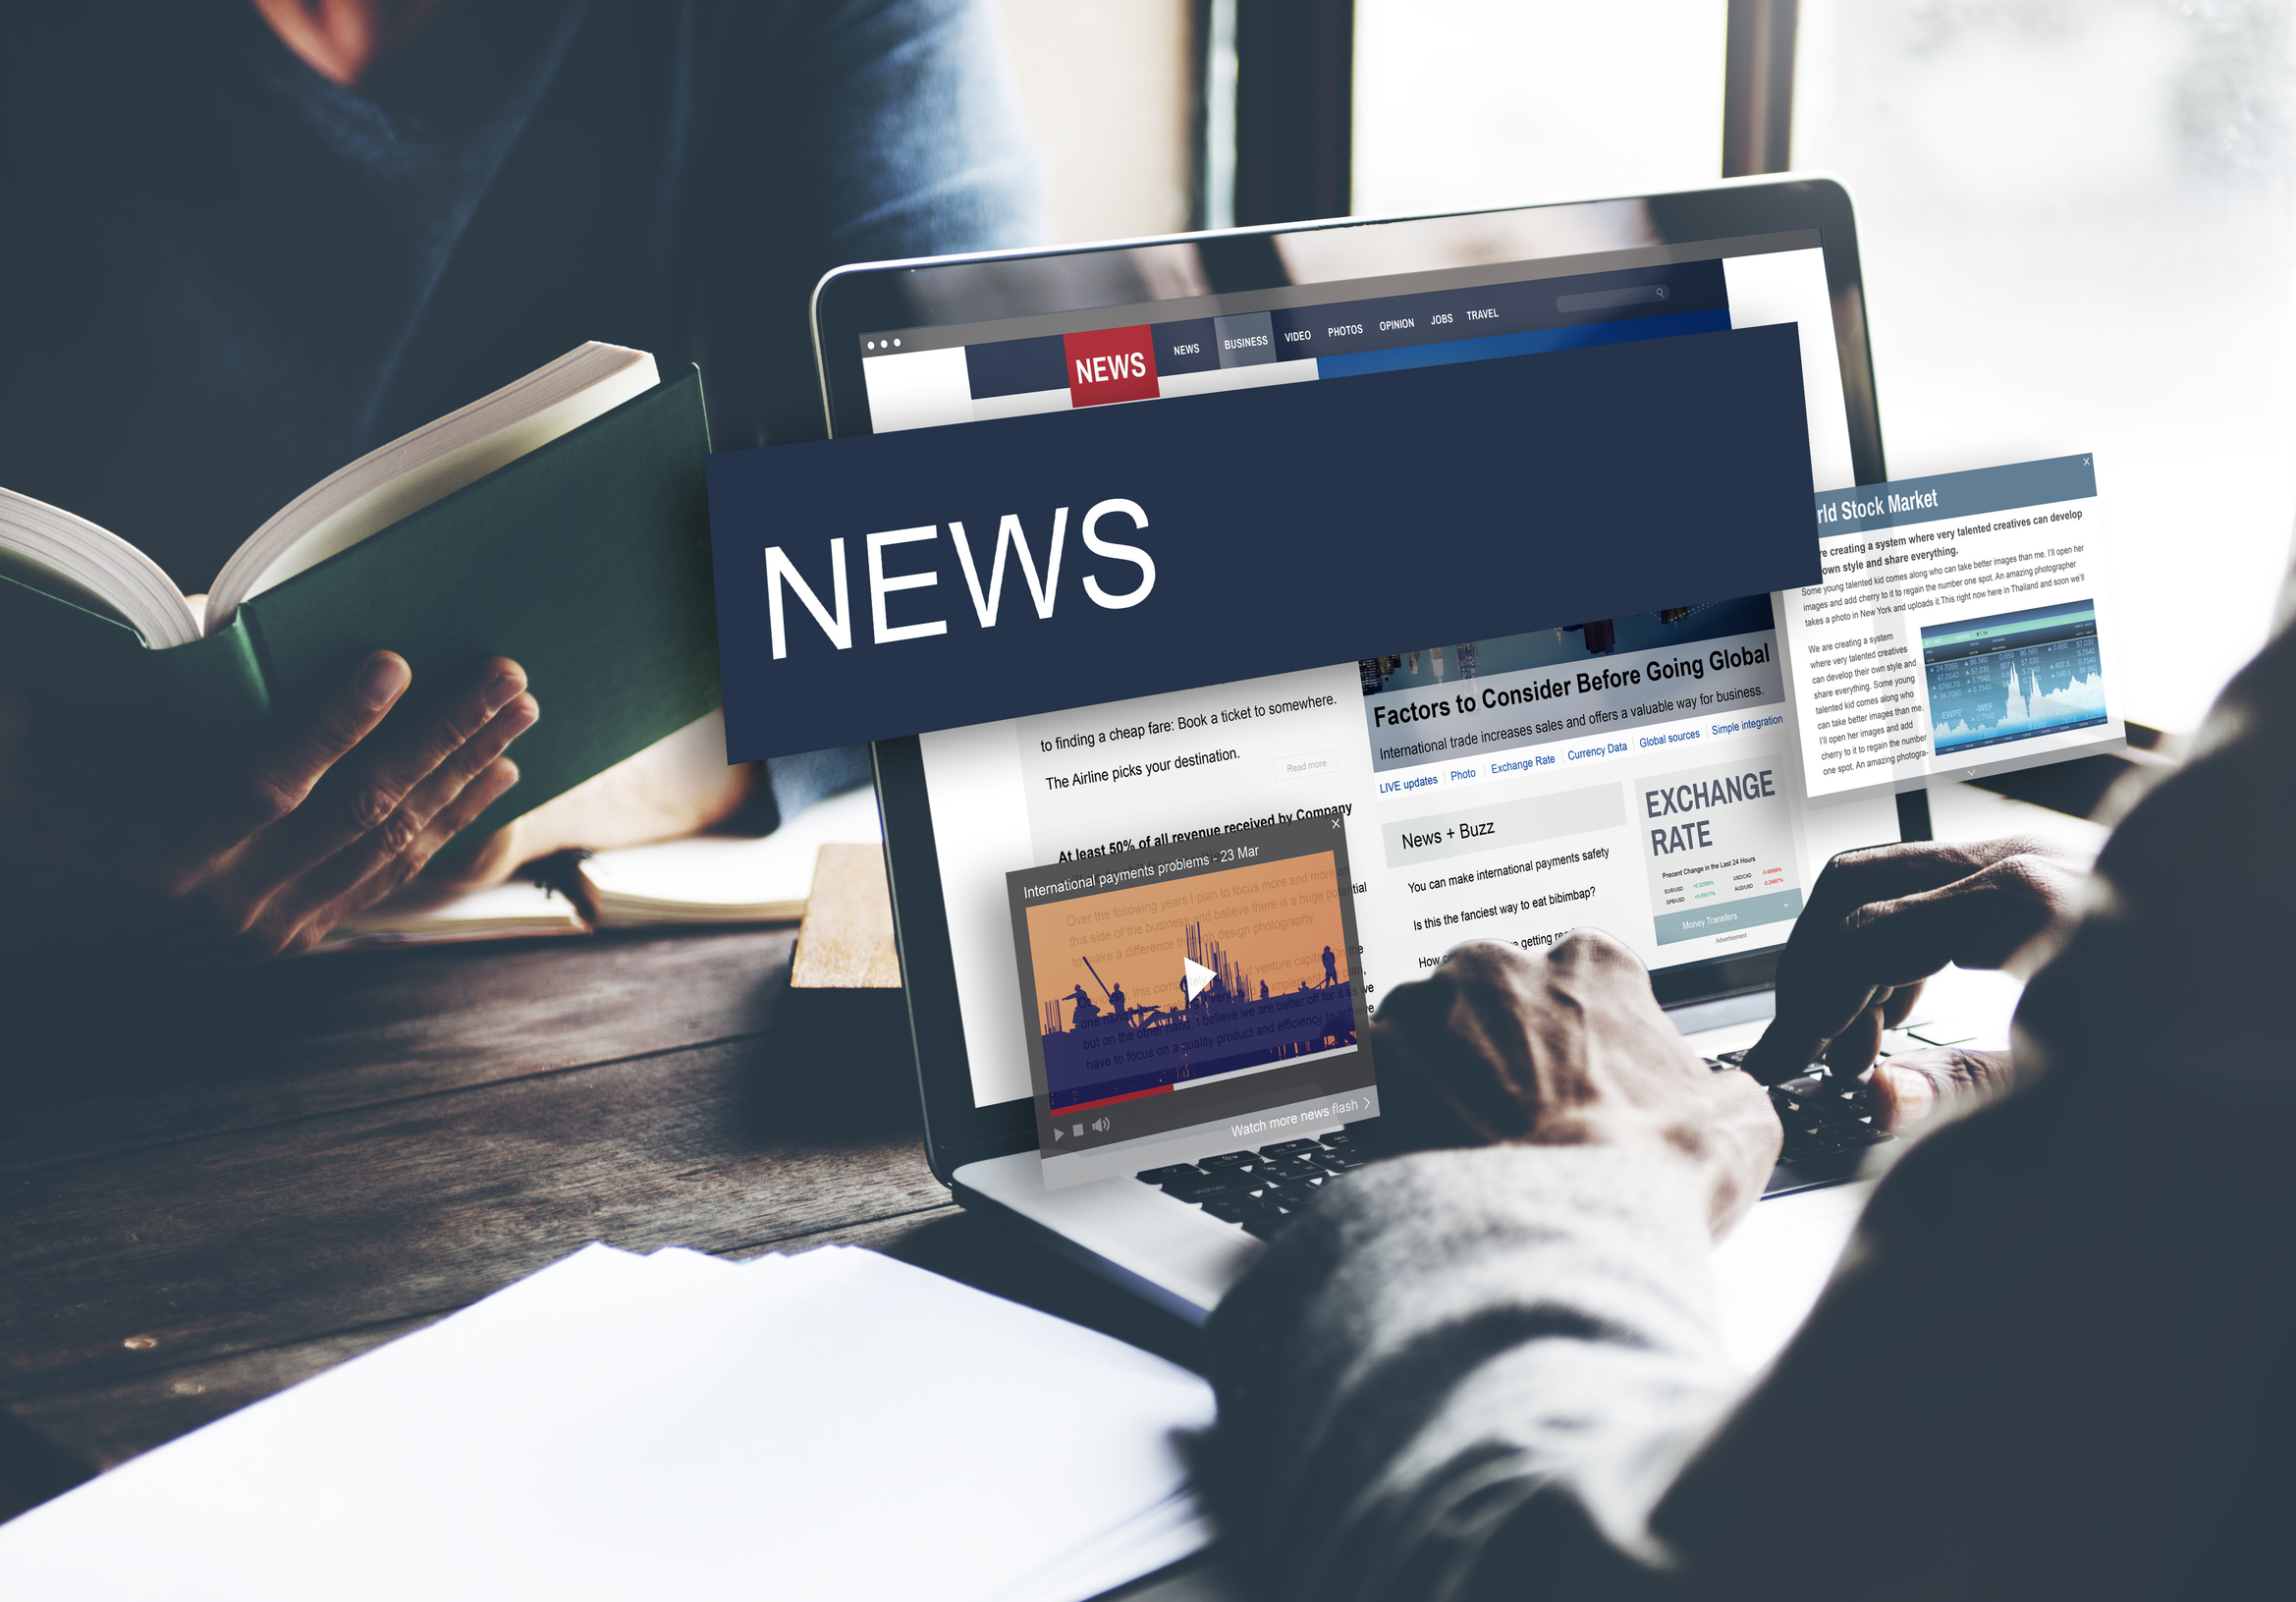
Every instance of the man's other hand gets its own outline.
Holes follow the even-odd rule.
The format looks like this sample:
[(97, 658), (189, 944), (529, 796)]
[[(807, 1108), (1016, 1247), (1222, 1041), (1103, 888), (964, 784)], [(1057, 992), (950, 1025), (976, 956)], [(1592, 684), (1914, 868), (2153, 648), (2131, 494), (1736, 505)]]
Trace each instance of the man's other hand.
[(1745, 1069), (1763, 1083), (1778, 1083), (1823, 1061), (1840, 1075), (1856, 1076), (1876, 1061), (1884, 1029), (1899, 1025), (1911, 1013), (1926, 979), (1950, 964), (1977, 968), (2006, 968), (2021, 956), (2045, 959), (2075, 921), (2085, 871), (2057, 849), (2038, 839), (2011, 838), (1972, 844), (1904, 844), (1843, 854), (1827, 864), (1778, 960), (1776, 1018), (1744, 1062)]
[(1613, 1145), (1647, 1154), (1652, 1161), (1688, 1172), (1707, 1201), (1711, 1226), (1720, 1235), (1758, 1198), (1779, 1150), (1781, 1131), (1763, 1091), (1743, 1073), (1715, 1073), (1689, 1048), (1655, 1002), (1647, 971), (1626, 946), (1600, 932), (1578, 929), (1541, 957), (1490, 942), (1461, 946), (1425, 981), (1398, 986), (1385, 999), (1371, 1032), (1381, 1080), (1383, 1125), (1397, 1149), (1497, 1143)]
[(7, 884), (11, 909), (0, 924), (0, 958), (12, 970), (141, 966), (205, 968), (308, 949), (333, 926), (411, 878), (449, 839), (516, 781), (517, 769), (501, 753), (539, 717), (520, 667), (503, 658), (482, 665), (468, 685), (419, 720), (386, 718), (412, 681), (405, 659), (377, 651), (250, 757), (191, 791), (129, 801), (94, 799), (69, 792), (40, 770), (29, 752), (29, 716), (22, 699), (0, 684), (0, 883)]
[(715, 711), (519, 817), (474, 846), (469, 844), (432, 867), (430, 881), (468, 890), (503, 882), (522, 863), (570, 848), (600, 850), (683, 837), (721, 822), (738, 809), (763, 775), (763, 763), (726, 764), (723, 713)]

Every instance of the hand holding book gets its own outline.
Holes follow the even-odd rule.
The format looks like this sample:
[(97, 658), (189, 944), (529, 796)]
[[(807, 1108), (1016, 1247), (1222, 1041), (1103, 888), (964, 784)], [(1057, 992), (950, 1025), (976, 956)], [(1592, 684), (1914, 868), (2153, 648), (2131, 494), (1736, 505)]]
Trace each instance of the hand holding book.
[[(697, 783), (662, 743), (720, 705), (703, 467), (709, 443), (697, 370), (661, 384), (646, 353), (592, 343), (342, 468), (292, 500), (244, 542), (196, 603), (147, 554), (72, 513), (0, 487), (0, 680), (21, 693), (0, 751), (0, 861), (20, 910), (0, 931), (0, 960), (97, 950), (48, 931), (113, 919), (125, 938), (196, 944), (185, 929), (202, 925), (218, 952), (298, 950), (411, 873), (461, 831), (460, 881), (499, 879), (524, 855), (686, 832), (738, 804), (748, 776), (725, 769), (722, 741), (712, 742), (715, 772)], [(188, 836), (185, 820), (270, 776), (285, 801)], [(535, 711), (514, 712), (528, 678), (554, 717), (520, 746), (518, 792), (489, 763)], [(346, 689), (383, 656), (400, 665), (390, 719)], [(513, 662), (519, 685), (478, 712), (494, 668)], [(109, 872), (100, 911), (81, 885)]]
[(243, 759), (234, 761), (190, 791), (126, 800), (91, 800), (84, 788), (56, 786), (27, 748), (30, 719), (20, 692), (0, 682), (0, 879), (41, 918), (0, 920), (0, 961), (10, 972), (87, 966), (96, 957), (205, 967), (306, 949), (339, 923), (414, 876), (438, 850), (518, 781), (517, 767), (502, 754), (540, 715), (518, 664), (493, 658), (420, 719), (384, 721), (412, 682), (407, 662), (378, 650)]
[(742, 806), (759, 775), (759, 764), (727, 765), (722, 716), (713, 712), (486, 835), (467, 834), (447, 860), (435, 863), (427, 878), (432, 884), (468, 891), (505, 883), (522, 864), (568, 850), (606, 851), (682, 838), (721, 825)]
[(418, 676), (408, 710), (437, 711), (436, 695), (497, 654), (519, 662), (555, 715), (522, 749), (520, 790), (478, 823), (487, 834), (716, 709), (719, 697), (703, 467), (708, 441), (697, 371), (659, 385), (651, 356), (592, 343), (342, 468), (284, 506), (226, 562), (196, 610), (164, 570), (126, 540), (63, 510), (0, 487), (0, 672), (13, 671), (33, 702), (37, 750), (77, 744), (100, 760), (136, 751), (165, 779), (253, 746), (377, 649), (401, 655)]

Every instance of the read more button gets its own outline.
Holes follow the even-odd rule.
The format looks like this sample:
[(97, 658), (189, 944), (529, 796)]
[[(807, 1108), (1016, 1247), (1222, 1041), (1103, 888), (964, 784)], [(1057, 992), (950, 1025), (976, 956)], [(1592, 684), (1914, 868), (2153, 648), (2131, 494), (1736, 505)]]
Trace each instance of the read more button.
[(1274, 759), (1272, 777), (1279, 782), (1313, 777), (1329, 776), (1336, 768), (1336, 751), (1326, 749), (1281, 757)]

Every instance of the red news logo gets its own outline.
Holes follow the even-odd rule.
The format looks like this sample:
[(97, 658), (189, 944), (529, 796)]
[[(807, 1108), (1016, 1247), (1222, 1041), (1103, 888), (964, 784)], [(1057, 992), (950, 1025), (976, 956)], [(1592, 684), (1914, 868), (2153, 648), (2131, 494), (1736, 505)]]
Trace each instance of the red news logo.
[(1112, 356), (1095, 356), (1088, 359), (1080, 358), (1076, 360), (1076, 384), (1101, 384), (1145, 376), (1145, 362), (1143, 354), (1135, 351), (1118, 353)]
[(1148, 324), (1130, 327), (1065, 335), (1064, 340), (1072, 407), (1156, 398), (1159, 391)]

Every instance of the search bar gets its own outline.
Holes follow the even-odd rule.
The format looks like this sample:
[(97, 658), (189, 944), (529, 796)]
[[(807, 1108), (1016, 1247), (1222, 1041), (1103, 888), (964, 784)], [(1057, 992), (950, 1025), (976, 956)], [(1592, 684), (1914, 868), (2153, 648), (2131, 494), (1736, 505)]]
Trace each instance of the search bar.
[(1658, 284), (1637, 287), (1565, 295), (1557, 300), (1557, 310), (1567, 313), (1666, 302), (1669, 296), (1668, 285)]

